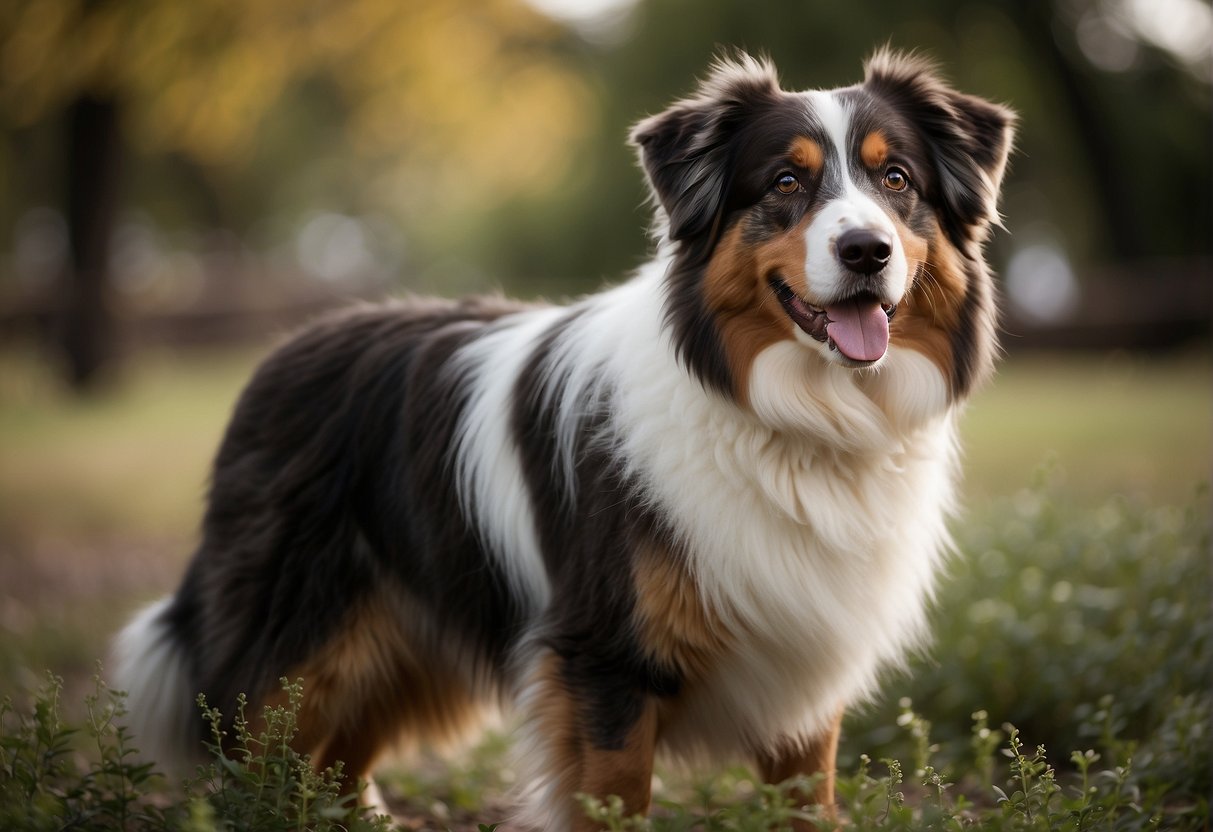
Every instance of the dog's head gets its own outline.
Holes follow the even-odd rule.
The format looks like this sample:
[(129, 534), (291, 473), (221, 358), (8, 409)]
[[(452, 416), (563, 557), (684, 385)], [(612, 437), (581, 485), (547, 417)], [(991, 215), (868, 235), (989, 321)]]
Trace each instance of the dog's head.
[(799, 341), (803, 361), (824, 362), (842, 372), (882, 367), (891, 350), (914, 349), (938, 367), (950, 400), (963, 395), (989, 369), (994, 351), (994, 298), (981, 250), (990, 225), (998, 222), (996, 202), (1012, 139), (1013, 115), (1008, 109), (953, 90), (920, 58), (885, 50), (868, 60), (863, 84), (829, 91), (788, 92), (781, 89), (771, 64), (745, 55), (719, 61), (695, 95), (638, 124), (632, 133), (657, 204), (659, 229), (675, 252), (667, 279), (666, 316), (680, 358), (708, 387), (745, 401), (755, 360), (765, 349), (781, 341)]

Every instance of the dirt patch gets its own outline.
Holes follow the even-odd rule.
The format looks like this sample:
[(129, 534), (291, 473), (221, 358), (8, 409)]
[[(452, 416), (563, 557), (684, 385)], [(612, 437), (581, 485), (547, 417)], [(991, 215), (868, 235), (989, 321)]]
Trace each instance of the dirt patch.
[(80, 708), (84, 694), (91, 690), (96, 664), (106, 656), (111, 638), (138, 606), (172, 589), (180, 578), (190, 549), (183, 541), (91, 541), (86, 544), (54, 539), (23, 540), (0, 535), (0, 679), (14, 692), (36, 688), (49, 672), (64, 678), (63, 704), (70, 717)]
[(190, 544), (185, 541), (91, 541), (86, 544), (46, 539), (34, 541), (0, 540), (0, 599), (7, 605), (10, 600), (19, 601), (33, 608), (85, 600), (105, 599), (119, 603), (126, 600), (170, 590), (180, 577), (189, 554)]

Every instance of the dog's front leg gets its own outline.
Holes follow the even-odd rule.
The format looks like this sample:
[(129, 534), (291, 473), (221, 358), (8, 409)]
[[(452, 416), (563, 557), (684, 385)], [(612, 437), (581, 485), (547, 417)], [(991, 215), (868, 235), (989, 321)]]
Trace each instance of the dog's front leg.
[[(616, 794), (623, 800), (624, 816), (647, 814), (650, 804), (654, 749), (657, 731), (657, 711), (655, 701), (648, 699), (639, 717), (624, 735), (622, 743), (601, 744), (590, 734), (582, 736), (581, 772), (580, 781), (574, 792), (601, 798)], [(576, 809), (573, 830), (598, 830), (606, 827)]]
[(658, 729), (657, 699), (648, 693), (631, 690), (606, 691), (604, 684), (590, 685), (561, 658), (549, 653), (538, 663), (525, 696), (526, 720), (522, 745), (523, 763), (532, 770), (533, 781), (522, 817), (524, 828), (592, 832), (606, 827), (587, 815), (576, 795), (583, 794), (602, 799), (614, 794), (622, 799), (625, 816), (647, 813), (651, 797), (652, 768)]
[[(823, 808), (827, 822), (822, 829), (835, 829), (836, 811), (834, 791), (836, 759), (843, 715), (841, 709), (829, 726), (818, 735), (802, 742), (788, 742), (776, 748), (759, 751), (756, 755), (756, 763), (764, 782), (778, 784), (798, 775), (809, 777), (821, 775), (814, 784), (811, 794), (805, 794), (799, 789), (792, 792), (798, 806), (816, 803)], [(794, 820), (791, 825), (794, 832), (819, 832), (819, 827), (805, 820)]]

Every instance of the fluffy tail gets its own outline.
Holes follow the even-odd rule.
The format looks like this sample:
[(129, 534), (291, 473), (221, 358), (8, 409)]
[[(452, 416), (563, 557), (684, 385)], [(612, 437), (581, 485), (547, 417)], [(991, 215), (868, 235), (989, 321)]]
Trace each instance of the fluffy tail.
[(110, 674), (112, 687), (127, 693), (127, 723), (142, 759), (154, 762), (159, 770), (174, 775), (190, 774), (200, 755), (199, 730), (202, 716), (195, 703), (196, 693), (190, 690), (188, 667), (184, 647), (172, 631), (167, 614), (173, 599), (169, 597), (158, 601), (135, 616), (115, 639)]

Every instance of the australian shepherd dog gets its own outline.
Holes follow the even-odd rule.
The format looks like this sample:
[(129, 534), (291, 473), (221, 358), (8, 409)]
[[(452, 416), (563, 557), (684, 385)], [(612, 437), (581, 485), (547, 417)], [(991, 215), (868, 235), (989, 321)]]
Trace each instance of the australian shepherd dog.
[(925, 634), (925, 610), (944, 553), (956, 462), (956, 410), (990, 371), (995, 354), (996, 296), (983, 254), (1012, 138), (1012, 112), (951, 88), (920, 58), (883, 49), (867, 62), (863, 83), (829, 91), (785, 92), (768, 62), (742, 54), (719, 60), (693, 95), (640, 122), (631, 134), (655, 202), (656, 256), (627, 282), (568, 305), (414, 299), (344, 310), (305, 329), (264, 361), (240, 398), (215, 461), (200, 544), (176, 593), (137, 616), (116, 641), (115, 683), (128, 691), (133, 733), (146, 752), (166, 764), (200, 746), (199, 691), (228, 714), (242, 691), (254, 706), (282, 702), (280, 676), (305, 680), (297, 747), (321, 767), (343, 760), (348, 776), (366, 776), (380, 753), (404, 737), (429, 743), (459, 736), (504, 702), (520, 712), (521, 828), (592, 829), (573, 795), (620, 795), (629, 813), (647, 810), (655, 752), (685, 759), (747, 759), (767, 781), (821, 773), (806, 800), (832, 804), (835, 755), (843, 711), (872, 692), (882, 667), (900, 662)]

